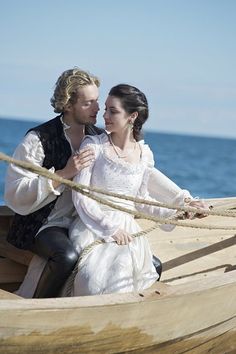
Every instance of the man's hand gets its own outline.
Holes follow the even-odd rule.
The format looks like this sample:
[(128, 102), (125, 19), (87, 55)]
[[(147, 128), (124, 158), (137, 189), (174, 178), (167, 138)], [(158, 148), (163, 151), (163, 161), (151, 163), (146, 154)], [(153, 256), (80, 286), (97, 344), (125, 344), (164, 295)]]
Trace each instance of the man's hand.
[[(68, 160), (66, 166), (62, 169), (55, 172), (61, 177), (67, 179), (73, 179), (73, 177), (79, 173), (82, 169), (90, 166), (94, 160), (95, 156), (94, 154), (94, 150), (88, 147), (83, 149), (71, 156)], [(55, 189), (59, 184), (58, 182), (53, 181), (53, 185)]]

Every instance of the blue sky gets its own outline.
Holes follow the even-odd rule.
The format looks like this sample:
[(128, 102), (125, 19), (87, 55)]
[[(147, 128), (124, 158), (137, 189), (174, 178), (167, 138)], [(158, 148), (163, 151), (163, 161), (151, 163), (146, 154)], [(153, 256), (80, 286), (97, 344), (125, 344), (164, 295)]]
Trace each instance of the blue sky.
[(43, 0), (9, 0), (1, 1), (0, 30), (1, 44), (0, 67), (0, 116), (45, 121), (55, 116), (50, 101), (56, 80), (63, 70), (78, 66), (95, 74), (101, 78), (100, 112), (98, 123), (102, 126), (102, 116), (105, 99), (109, 89), (114, 85), (123, 82), (135, 85), (146, 93), (150, 107), (150, 118), (146, 125), (146, 130), (232, 137), (236, 137), (236, 0), (121, 0), (117, 1)]

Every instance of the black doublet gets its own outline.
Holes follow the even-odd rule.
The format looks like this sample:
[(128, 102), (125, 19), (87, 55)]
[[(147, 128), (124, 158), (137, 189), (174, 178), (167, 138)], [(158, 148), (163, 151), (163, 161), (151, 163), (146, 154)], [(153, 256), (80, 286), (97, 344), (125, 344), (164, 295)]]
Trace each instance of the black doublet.
[[(48, 169), (53, 167), (57, 170), (64, 169), (68, 159), (71, 155), (71, 150), (70, 145), (66, 139), (64, 133), (63, 126), (60, 119), (61, 115), (57, 117), (49, 121), (29, 130), (28, 132), (33, 131), (37, 133), (42, 144), (45, 156), (42, 166)], [(13, 220), (12, 224), (7, 237), (7, 241), (15, 246), (15, 247), (23, 249), (29, 249), (34, 242), (34, 239), (39, 229), (46, 221), (56, 202), (57, 198), (56, 199), (35, 212), (25, 215), (15, 214)], [(85, 128), (85, 135), (95, 135), (100, 134), (105, 131), (92, 125), (87, 125)]]

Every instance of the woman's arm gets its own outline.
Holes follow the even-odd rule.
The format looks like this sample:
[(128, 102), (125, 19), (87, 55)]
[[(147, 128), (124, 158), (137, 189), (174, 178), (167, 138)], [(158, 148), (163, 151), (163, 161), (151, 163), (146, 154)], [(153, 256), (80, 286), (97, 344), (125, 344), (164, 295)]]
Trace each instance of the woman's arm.
[(204, 210), (209, 210), (208, 205), (204, 201), (197, 198), (192, 197), (189, 191), (184, 189), (179, 188), (177, 185), (166, 176), (158, 170), (153, 167), (150, 171), (147, 185), (147, 189), (150, 197), (161, 202), (172, 205), (181, 206), (185, 206), (194, 207), (200, 209), (204, 209), (202, 210), (197, 213), (189, 212), (185, 213), (185, 218), (189, 218), (191, 219), (195, 217), (197, 218), (201, 218), (205, 217)]
[[(176, 210), (162, 207), (154, 206), (146, 204), (136, 203), (136, 209), (139, 210), (144, 213), (158, 217), (165, 219), (173, 217), (176, 213)], [(144, 174), (142, 183), (137, 196), (139, 198), (144, 199), (147, 201), (152, 201), (156, 202), (157, 200), (153, 198), (149, 195), (148, 186), (149, 177), (152, 170), (152, 168), (147, 168)], [(160, 228), (164, 230), (165, 231), (170, 231), (176, 226), (169, 224), (160, 224)], [(172, 202), (175, 201), (176, 204), (176, 199), (173, 199)]]
[[(73, 190), (72, 195), (73, 202), (79, 216), (82, 221), (91, 231), (95, 233), (100, 237), (104, 239), (109, 242), (115, 240), (111, 237), (119, 230), (119, 225), (113, 220), (109, 217), (109, 213), (105, 213), (101, 208), (99, 203), (84, 195), (80, 193)], [(93, 171), (93, 169), (100, 152), (99, 138), (95, 136), (90, 136), (85, 138), (84, 142), (82, 143), (81, 148), (85, 148), (90, 147), (94, 150), (95, 158), (94, 163), (89, 167), (82, 170), (74, 179), (75, 182), (86, 186), (90, 185), (91, 178)]]
[(188, 198), (192, 200), (193, 198), (189, 192), (188, 190), (182, 189), (179, 187), (172, 181), (160, 171), (153, 167), (150, 172), (147, 187), (150, 197), (154, 198), (160, 202), (172, 204), (173, 202), (176, 198), (185, 200), (184, 199)]

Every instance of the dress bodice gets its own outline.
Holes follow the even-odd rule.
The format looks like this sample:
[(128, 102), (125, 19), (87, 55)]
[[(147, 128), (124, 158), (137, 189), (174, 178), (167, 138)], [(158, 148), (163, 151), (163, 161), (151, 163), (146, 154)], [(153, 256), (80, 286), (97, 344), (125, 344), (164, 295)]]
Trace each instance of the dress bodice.
[(100, 140), (101, 144), (98, 152), (98, 156), (95, 162), (91, 178), (91, 186), (95, 186), (110, 192), (114, 192), (119, 194), (136, 196), (142, 182), (144, 173), (147, 167), (147, 163), (145, 161), (145, 151), (144, 144), (140, 145), (141, 156), (140, 157), (140, 163), (134, 164), (127, 162), (122, 159), (109, 156), (107, 145), (109, 144), (109, 140), (105, 134), (101, 135)]

